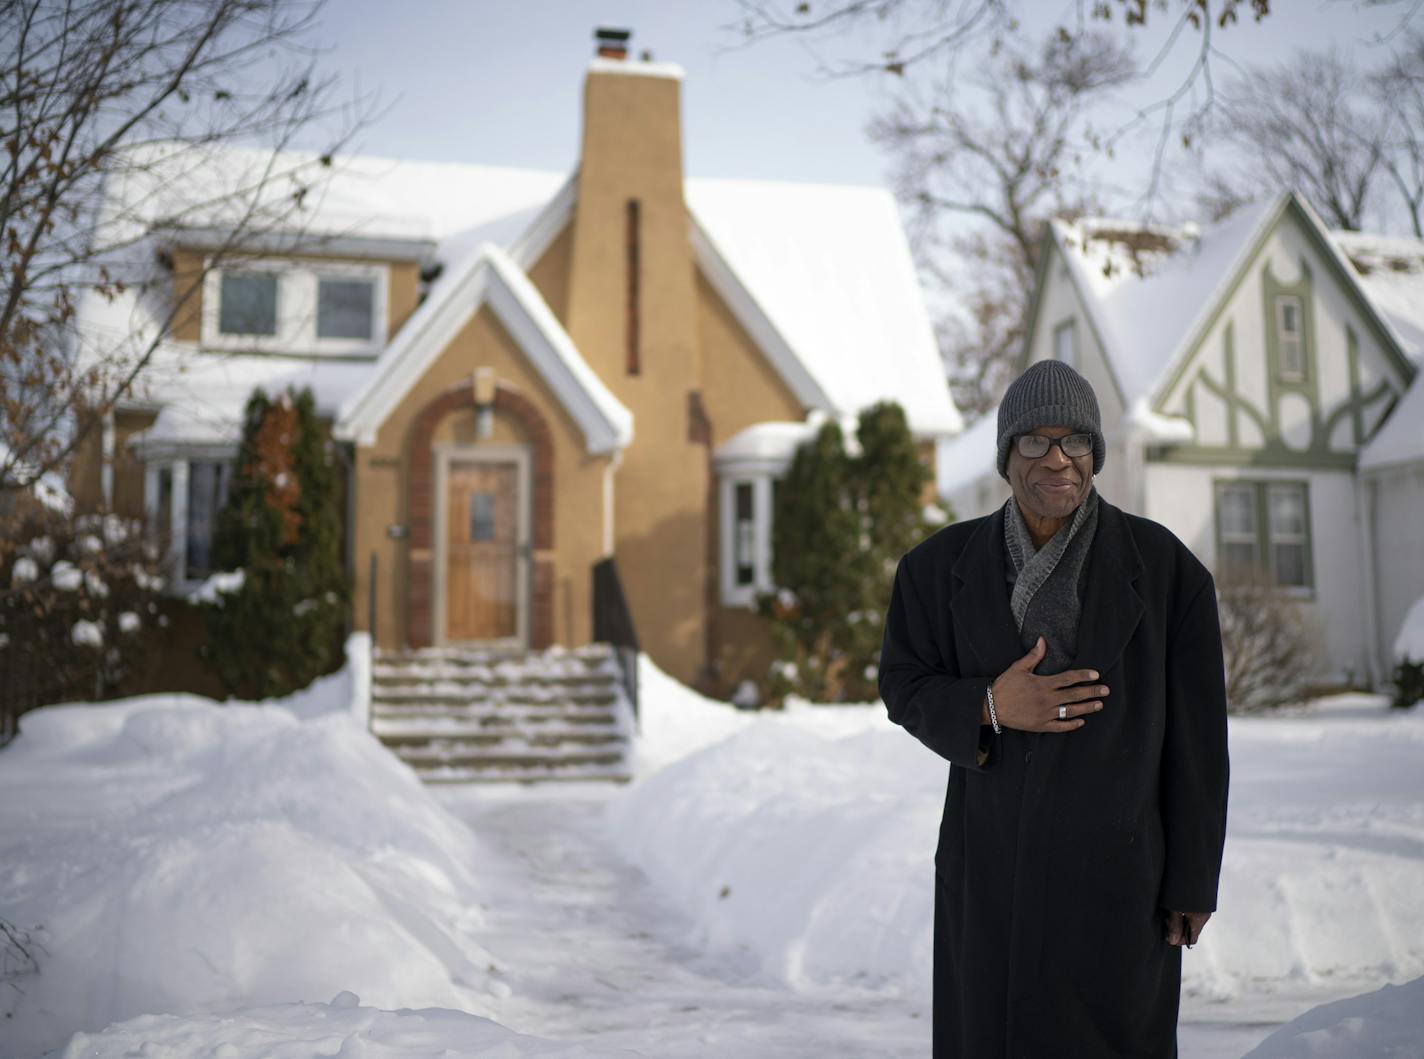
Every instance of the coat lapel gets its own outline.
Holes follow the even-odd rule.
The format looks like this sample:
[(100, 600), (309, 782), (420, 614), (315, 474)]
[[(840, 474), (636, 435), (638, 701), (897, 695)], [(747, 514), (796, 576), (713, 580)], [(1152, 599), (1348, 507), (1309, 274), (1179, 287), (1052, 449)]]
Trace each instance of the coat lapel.
[(1010, 607), (1006, 578), (1004, 534), (1004, 510), (1002, 506), (998, 512), (984, 520), (965, 546), (951, 570), (955, 583), (950, 606), (954, 622), (971, 643), (979, 658), (981, 672), (998, 674), (1024, 653)]
[(1100, 498), (1099, 526), (1090, 553), (1084, 602), (1079, 625), (1076, 656), (1071, 668), (1091, 668), (1105, 674), (1116, 664), (1142, 617), (1145, 607), (1133, 584), (1145, 568), (1121, 510)]

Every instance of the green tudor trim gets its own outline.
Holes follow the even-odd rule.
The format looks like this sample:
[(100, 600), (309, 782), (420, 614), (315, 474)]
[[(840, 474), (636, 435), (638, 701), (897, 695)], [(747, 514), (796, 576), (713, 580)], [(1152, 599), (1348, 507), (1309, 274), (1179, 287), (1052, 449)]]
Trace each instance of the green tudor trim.
[(1300, 489), (1303, 501), (1304, 539), (1303, 569), (1305, 585), (1282, 585), (1288, 590), (1301, 593), (1307, 598), (1314, 599), (1316, 586), (1314, 575), (1313, 544), (1313, 525), (1309, 481), (1301, 479), (1265, 479), (1213, 478), (1213, 529), (1217, 561), (1217, 575), (1222, 573), (1221, 558), (1225, 550), (1221, 530), (1221, 508), (1220, 497), (1223, 489), (1234, 487), (1248, 487), (1253, 489), (1258, 567), (1275, 579), (1269, 522), (1269, 491), (1272, 486), (1292, 486)]
[(1357, 464), (1356, 453), (1304, 451), (1272, 447), (1259, 449), (1225, 446), (1158, 446), (1148, 446), (1146, 457), (1149, 462), (1198, 466), (1254, 467), (1328, 471), (1335, 470), (1354, 471)]
[(1343, 261), (1340, 252), (1293, 192), (1282, 195), (1278, 206), (1263, 224), (1258, 238), (1238, 260), (1235, 270), (1210, 312), (1198, 327), (1184, 351), (1161, 385), (1153, 390), (1152, 409), (1166, 415), (1165, 403), (1183, 381), (1196, 357), (1206, 336), (1210, 333), (1250, 272), (1262, 249), (1275, 233), (1287, 211), (1293, 215), (1315, 250), (1327, 261), (1331, 270), (1343, 288), (1350, 303), (1375, 337), (1389, 363), (1394, 367), (1405, 387), (1413, 381), (1417, 370), (1399, 346), (1397, 340), (1381, 318), (1378, 311), (1361, 290), (1358, 277)]
[[(1392, 391), (1387, 381), (1382, 380), (1366, 393), (1361, 393), (1358, 339), (1353, 327), (1346, 327), (1346, 352), (1351, 395), (1326, 416), (1322, 413), (1319, 395), (1319, 352), (1314, 323), (1313, 274), (1307, 261), (1301, 260), (1301, 280), (1288, 286), (1275, 278), (1268, 261), (1261, 271), (1269, 409), (1263, 411), (1236, 390), (1234, 320), (1224, 325), (1224, 382), (1214, 379), (1203, 366), (1187, 384), (1185, 399), (1187, 417), (1199, 431), (1193, 390), (1198, 382), (1227, 404), (1228, 442), (1225, 446), (1200, 445), (1158, 446), (1148, 449), (1148, 460), (1188, 464), (1335, 469), (1356, 467), (1359, 448), (1367, 441), (1363, 415), (1370, 406)], [(1299, 379), (1282, 378), (1277, 319), (1276, 300), (1283, 295), (1300, 298), (1303, 373)], [(1280, 440), (1279, 399), (1289, 392), (1303, 395), (1310, 407), (1310, 440), (1305, 450), (1287, 446)], [(1330, 439), (1341, 418), (1349, 414), (1355, 422), (1355, 452), (1341, 452), (1330, 448)], [(1241, 446), (1238, 430), (1238, 415), (1243, 412), (1252, 418), (1266, 443), (1258, 450)], [(1195, 351), (1188, 364), (1196, 361)]]
[(1169, 396), (1177, 390), (1196, 358), (1207, 335), (1211, 332), (1251, 270), (1251, 266), (1276, 230), (1294, 196), (1282, 195), (1281, 200), (1264, 223), (1256, 240), (1238, 259), (1234, 272), (1205, 319), (1197, 328), (1184, 352), (1173, 366), (1163, 385), (1156, 389), (1152, 407), (1154, 411), (1167, 415), (1165, 405)]
[[(1362, 394), (1360, 388), (1360, 373), (1358, 339), (1353, 329), (1347, 326), (1347, 360), (1350, 391), (1350, 399), (1332, 412), (1327, 418), (1323, 428), (1327, 443), (1341, 419), (1348, 414), (1352, 420), (1354, 443), (1357, 449), (1362, 448), (1369, 439), (1364, 424), (1364, 412), (1382, 397), (1394, 393), (1387, 382), (1382, 380), (1367, 393)], [(1382, 425), (1387, 415), (1378, 420), (1378, 425)]]

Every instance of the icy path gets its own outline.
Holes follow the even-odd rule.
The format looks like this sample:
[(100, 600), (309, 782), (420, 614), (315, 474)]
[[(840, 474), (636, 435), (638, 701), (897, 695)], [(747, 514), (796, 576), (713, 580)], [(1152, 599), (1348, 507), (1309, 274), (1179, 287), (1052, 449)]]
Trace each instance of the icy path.
[[(481, 872), (500, 899), (485, 911), (488, 923), (482, 939), (510, 991), (489, 1012), (502, 1024), (523, 1033), (552, 1038), (578, 1038), (637, 1051), (656, 1059), (736, 1055), (767, 1059), (927, 1057), (930, 1037), (929, 1006), (920, 998), (849, 990), (793, 991), (755, 971), (755, 960), (711, 956), (686, 944), (691, 925), (654, 890), (644, 875), (619, 857), (605, 830), (602, 811), (611, 792), (598, 788), (505, 791), (488, 788), (444, 788), (439, 798), (503, 857)], [(1180, 1039), (1183, 1059), (1223, 1059), (1240, 1056), (1274, 1029), (1272, 1025), (1183, 1024)]]

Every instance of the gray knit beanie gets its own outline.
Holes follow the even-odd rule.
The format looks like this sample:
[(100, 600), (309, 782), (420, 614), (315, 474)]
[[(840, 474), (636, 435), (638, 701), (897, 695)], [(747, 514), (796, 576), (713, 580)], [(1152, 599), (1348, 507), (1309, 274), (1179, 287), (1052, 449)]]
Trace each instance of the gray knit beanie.
[(1093, 389), (1086, 379), (1070, 366), (1058, 360), (1043, 360), (1030, 365), (1009, 387), (998, 409), (998, 471), (1006, 480), (1010, 446), (1016, 436), (1047, 426), (1063, 426), (1093, 435), (1093, 474), (1098, 474), (1105, 460), (1105, 448), (1101, 430), (1099, 408)]

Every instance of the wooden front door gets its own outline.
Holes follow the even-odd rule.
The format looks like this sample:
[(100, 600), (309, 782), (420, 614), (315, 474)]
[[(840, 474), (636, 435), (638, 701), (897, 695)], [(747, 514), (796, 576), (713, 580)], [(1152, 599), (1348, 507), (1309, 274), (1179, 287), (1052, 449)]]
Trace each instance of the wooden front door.
[(519, 636), (518, 591), (519, 531), (519, 466), (516, 462), (451, 461), (448, 468), (446, 515), (446, 638), (451, 641), (511, 639)]

